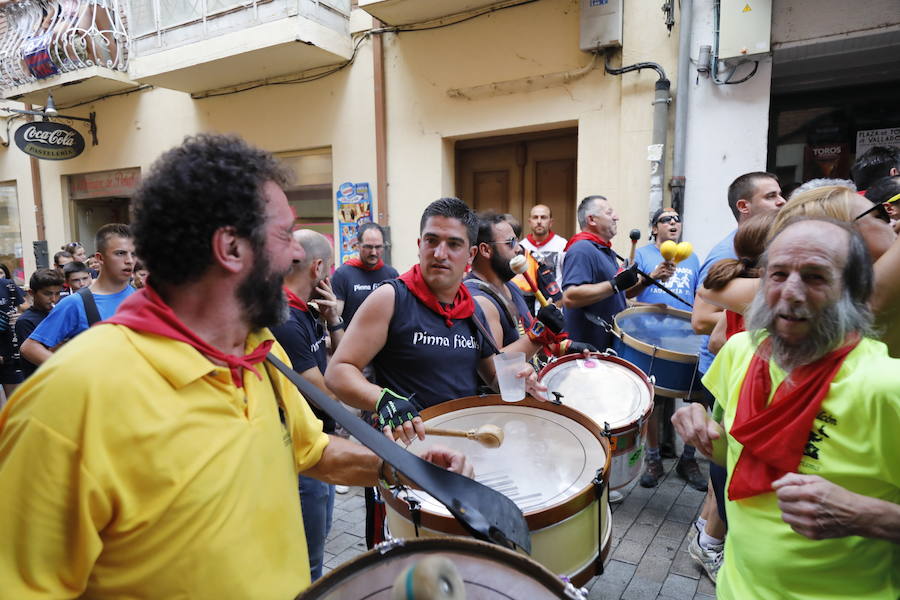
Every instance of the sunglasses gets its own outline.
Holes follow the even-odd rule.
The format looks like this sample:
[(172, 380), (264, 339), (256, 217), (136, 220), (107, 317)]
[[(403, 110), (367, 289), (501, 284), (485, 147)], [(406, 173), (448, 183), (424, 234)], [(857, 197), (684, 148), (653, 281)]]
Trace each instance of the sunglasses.
[(518, 246), (518, 242), (517, 238), (513, 237), (506, 240), (500, 241), (490, 241), (486, 243), (493, 244), (503, 244), (507, 245), (510, 249), (514, 249)]
[(364, 244), (360, 247), (364, 250), (369, 251), (375, 250), (376, 251), (381, 251), (385, 248), (384, 247), (383, 245), (375, 245)]
[(854, 222), (860, 219), (870, 213), (875, 213), (873, 216), (889, 224), (891, 223), (891, 218), (886, 208), (886, 204), (894, 203), (900, 200), (900, 194), (896, 194), (885, 202), (874, 204), (873, 206), (854, 218)]
[(679, 215), (666, 215), (661, 217), (655, 222), (658, 224), (666, 224), (672, 222), (677, 223), (681, 222)]

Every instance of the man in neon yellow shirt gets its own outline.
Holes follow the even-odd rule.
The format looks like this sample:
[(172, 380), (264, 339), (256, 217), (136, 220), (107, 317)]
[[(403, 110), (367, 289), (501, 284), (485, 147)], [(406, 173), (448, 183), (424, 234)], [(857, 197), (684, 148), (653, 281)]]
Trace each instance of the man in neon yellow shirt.
[[(322, 433), (322, 425), (293, 385), (261, 362), (268, 350), (288, 361), (267, 328), (282, 319), (288, 306), (281, 291), (284, 274), (304, 253), (291, 234), (294, 217), (283, 192), (284, 172), (271, 156), (229, 136), (197, 136), (162, 156), (137, 192), (134, 230), (136, 246), (151, 273), (148, 286), (134, 293), (108, 322), (90, 329), (52, 356), (10, 401), (0, 416), (0, 592), (4, 598), (224, 598), (291, 599), (309, 585), (310, 575), (297, 486), (297, 471), (335, 484), (374, 485), (383, 462), (363, 446)], [(427, 458), (458, 472), (471, 472), (459, 454), (440, 451)], [(85, 377), (82, 363), (87, 355), (98, 368), (96, 376)]]
[(751, 598), (819, 600), (837, 598), (897, 600), (900, 594), (900, 439), (900, 361), (890, 358), (884, 344), (869, 338), (871, 318), (867, 305), (873, 281), (871, 262), (860, 237), (847, 223), (805, 218), (790, 223), (775, 235), (764, 257), (763, 286), (746, 314), (748, 332), (733, 336), (718, 355), (703, 380), (717, 400), (712, 420), (698, 404), (683, 408), (672, 419), (683, 438), (728, 468), (726, 509), (729, 527), (724, 563), (718, 575), (717, 597), (723, 600)]

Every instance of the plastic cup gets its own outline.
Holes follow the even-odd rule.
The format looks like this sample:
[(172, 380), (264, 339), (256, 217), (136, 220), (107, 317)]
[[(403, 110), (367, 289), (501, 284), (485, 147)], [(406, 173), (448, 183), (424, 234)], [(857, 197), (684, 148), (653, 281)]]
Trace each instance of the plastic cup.
[(516, 374), (524, 369), (528, 365), (525, 361), (525, 354), (522, 352), (507, 352), (499, 354), (494, 354), (493, 359), (502, 400), (506, 402), (516, 402), (521, 400), (525, 397), (526, 379), (517, 377)]

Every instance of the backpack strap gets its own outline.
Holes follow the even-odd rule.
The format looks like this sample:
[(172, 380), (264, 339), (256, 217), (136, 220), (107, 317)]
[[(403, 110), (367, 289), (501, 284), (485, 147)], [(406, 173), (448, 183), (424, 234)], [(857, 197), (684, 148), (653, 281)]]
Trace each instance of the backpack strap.
[(84, 306), (89, 327), (102, 320), (93, 294), (89, 287), (84, 287), (75, 292), (80, 295)]

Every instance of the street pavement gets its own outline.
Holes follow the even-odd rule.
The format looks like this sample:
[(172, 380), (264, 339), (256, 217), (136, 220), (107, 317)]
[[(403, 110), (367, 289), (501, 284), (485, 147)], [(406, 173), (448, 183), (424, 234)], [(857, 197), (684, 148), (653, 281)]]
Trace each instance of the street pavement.
[[(675, 459), (663, 459), (667, 477), (655, 488), (643, 488), (634, 483), (626, 489), (624, 502), (612, 505), (613, 518), (612, 547), (604, 574), (594, 578), (586, 585), (589, 600), (714, 600), (716, 588), (688, 553), (690, 525), (698, 514), (706, 495), (686, 485), (674, 472)], [(326, 542), (324, 570), (329, 572), (365, 552), (365, 516), (364, 501), (361, 488), (351, 488), (350, 493), (336, 496), (332, 530)], [(708, 462), (699, 460), (702, 470), (706, 475)]]

